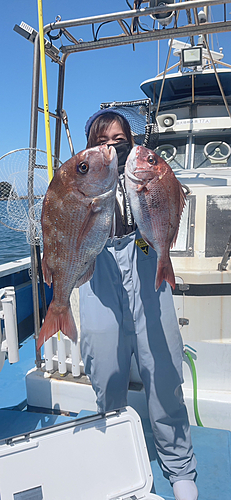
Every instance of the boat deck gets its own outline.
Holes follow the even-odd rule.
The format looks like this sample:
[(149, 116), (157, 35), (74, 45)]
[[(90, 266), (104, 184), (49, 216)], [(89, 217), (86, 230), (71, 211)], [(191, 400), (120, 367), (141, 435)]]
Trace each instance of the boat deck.
[[(196, 483), (199, 491), (199, 500), (230, 500), (231, 496), (231, 432), (225, 430), (206, 428), (191, 426), (191, 431), (193, 446), (197, 461), (197, 470), (198, 474)], [(148, 448), (154, 480), (155, 492), (166, 500), (174, 500), (172, 489), (169, 483), (164, 477), (157, 461), (156, 454), (151, 436), (150, 422), (143, 422), (143, 427)]]
[[(14, 435), (27, 433), (37, 429), (59, 424), (77, 416), (75, 415), (69, 416), (27, 412), (24, 402), (26, 398), (25, 376), (27, 371), (33, 366), (34, 360), (34, 344), (33, 339), (29, 339), (20, 351), (20, 362), (10, 366), (7, 360), (1, 373), (1, 401), (2, 408), (0, 411), (0, 440)], [(231, 431), (191, 426), (193, 444), (198, 464), (197, 469), (198, 473), (197, 482), (200, 500), (230, 500), (231, 496)], [(164, 478), (158, 463), (151, 430), (149, 419), (142, 419), (143, 428), (148, 449), (154, 480), (154, 486), (152, 491), (167, 500), (174, 500), (172, 489), (167, 479)], [(81, 418), (93, 413), (83, 409), (76, 418)], [(21, 407), (25, 407), (23, 411), (19, 411)], [(18, 406), (19, 407), (15, 407), (15, 401)]]

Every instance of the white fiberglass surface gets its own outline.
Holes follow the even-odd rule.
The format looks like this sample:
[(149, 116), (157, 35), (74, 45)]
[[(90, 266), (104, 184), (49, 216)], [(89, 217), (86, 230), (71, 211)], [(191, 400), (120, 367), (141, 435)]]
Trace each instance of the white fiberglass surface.
[[(139, 417), (134, 410), (129, 409), (129, 415), (125, 410), (121, 413), (105, 418), (80, 421), (72, 426), (62, 425), (58, 431), (53, 432), (43, 431), (33, 434), (28, 438), (13, 444), (0, 446), (1, 466), (1, 475), (7, 479), (1, 486), (1, 496), (2, 500), (12, 497), (14, 493), (41, 486), (44, 498), (56, 498), (56, 500), (67, 498), (78, 498), (78, 500), (109, 500), (122, 495), (126, 497), (131, 494), (139, 495), (138, 498), (147, 495), (151, 489), (152, 475)], [(10, 471), (16, 471), (11, 477), (10, 485), (8, 479)], [(23, 474), (26, 469), (28, 474)]]

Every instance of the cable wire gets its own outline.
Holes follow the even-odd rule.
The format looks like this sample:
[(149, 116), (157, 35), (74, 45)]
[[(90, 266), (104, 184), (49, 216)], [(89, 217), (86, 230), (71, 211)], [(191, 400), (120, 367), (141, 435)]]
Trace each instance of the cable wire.
[(184, 351), (189, 360), (192, 371), (193, 381), (193, 397), (194, 409), (194, 413), (197, 425), (203, 427), (199, 414), (197, 400), (197, 381), (196, 370), (194, 362), (192, 357), (190, 353), (186, 348)]

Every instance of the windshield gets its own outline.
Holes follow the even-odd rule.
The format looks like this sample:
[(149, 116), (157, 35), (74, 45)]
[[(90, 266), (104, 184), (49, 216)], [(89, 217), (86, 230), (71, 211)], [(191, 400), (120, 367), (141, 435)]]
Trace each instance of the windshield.
[(166, 142), (160, 140), (158, 146), (155, 150), (155, 153), (166, 161), (170, 165), (173, 170), (184, 169), (186, 160), (186, 138), (176, 138), (174, 137), (172, 141)]
[(211, 135), (201, 135), (182, 137), (170, 136), (162, 138), (160, 134), (159, 145), (155, 148), (155, 152), (169, 164), (174, 171), (185, 169), (212, 168), (231, 168), (231, 136), (223, 133), (219, 138), (219, 133), (211, 130)]
[(194, 163), (194, 168), (209, 168), (214, 167), (218, 168), (225, 167), (231, 167), (231, 142), (230, 137), (226, 138), (222, 137), (222, 139), (216, 138), (216, 140), (212, 140), (212, 137), (208, 142), (208, 137), (195, 138)]

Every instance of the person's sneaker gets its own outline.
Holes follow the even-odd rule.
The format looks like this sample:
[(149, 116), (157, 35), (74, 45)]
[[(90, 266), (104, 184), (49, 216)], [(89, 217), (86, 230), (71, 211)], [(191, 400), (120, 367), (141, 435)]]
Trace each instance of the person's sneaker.
[(192, 480), (179, 480), (173, 484), (173, 489), (174, 495), (176, 500), (197, 500), (198, 498), (198, 490), (196, 485), (194, 481)]

